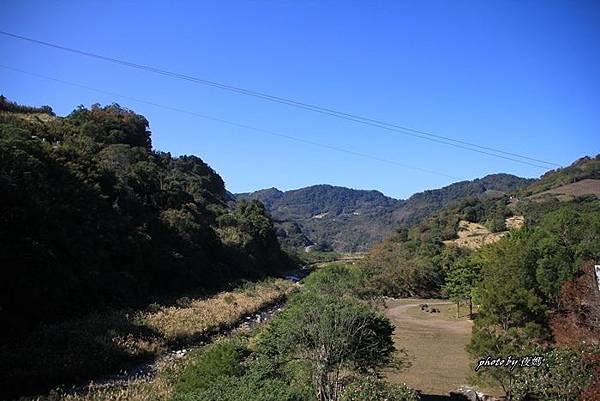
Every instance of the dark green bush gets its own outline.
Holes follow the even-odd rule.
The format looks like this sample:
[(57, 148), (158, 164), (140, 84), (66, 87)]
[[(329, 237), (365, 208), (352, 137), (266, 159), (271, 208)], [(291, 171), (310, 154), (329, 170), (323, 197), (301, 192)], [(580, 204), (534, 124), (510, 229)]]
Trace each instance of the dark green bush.
[(340, 401), (418, 401), (420, 397), (412, 390), (404, 385), (390, 385), (384, 381), (372, 378), (360, 378), (352, 382), (344, 391)]
[(199, 353), (198, 356), (190, 358), (191, 359), (182, 371), (174, 387), (176, 393), (181, 394), (191, 393), (206, 389), (212, 385), (217, 379), (224, 377), (239, 377), (243, 375), (244, 371), (244, 367), (242, 363), (249, 353), (249, 351), (241, 345), (239, 341), (235, 340), (227, 339), (218, 342), (208, 346)]

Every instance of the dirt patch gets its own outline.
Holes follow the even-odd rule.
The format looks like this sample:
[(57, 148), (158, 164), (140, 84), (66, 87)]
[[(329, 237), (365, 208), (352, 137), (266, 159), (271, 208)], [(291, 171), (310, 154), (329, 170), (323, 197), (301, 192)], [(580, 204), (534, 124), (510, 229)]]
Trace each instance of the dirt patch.
[(453, 240), (443, 241), (447, 245), (452, 244), (456, 246), (472, 249), (476, 249), (490, 243), (498, 241), (507, 232), (493, 233), (483, 225), (462, 220), (459, 222), (458, 233), (457, 231), (458, 238)]
[[(477, 249), (485, 245), (496, 242), (509, 232), (505, 231), (494, 233), (484, 226), (480, 224), (461, 220), (459, 223), (457, 235), (458, 235), (458, 239), (444, 241), (444, 244), (457, 246), (472, 249)], [(505, 222), (507, 229), (519, 229), (523, 227), (525, 223), (525, 220), (523, 216), (513, 216), (506, 219)]]
[[(438, 395), (447, 395), (449, 391), (468, 384), (468, 379), (472, 372), (470, 365), (471, 361), (466, 349), (471, 337), (472, 322), (463, 314), (457, 319), (455, 305), (447, 301), (427, 299), (402, 299), (386, 301), (386, 314), (395, 326), (394, 339), (397, 347), (404, 349), (407, 353), (411, 366), (403, 372), (387, 371), (386, 378), (393, 383), (405, 383), (411, 387), (421, 391), (425, 394)], [(428, 304), (429, 309), (438, 309), (440, 313), (431, 313), (420, 308), (421, 304)], [(468, 308), (464, 308), (465, 314)]]
[(506, 219), (505, 222), (506, 225), (509, 230), (512, 229), (519, 229), (523, 227), (525, 223), (525, 219), (524, 216), (513, 216)]

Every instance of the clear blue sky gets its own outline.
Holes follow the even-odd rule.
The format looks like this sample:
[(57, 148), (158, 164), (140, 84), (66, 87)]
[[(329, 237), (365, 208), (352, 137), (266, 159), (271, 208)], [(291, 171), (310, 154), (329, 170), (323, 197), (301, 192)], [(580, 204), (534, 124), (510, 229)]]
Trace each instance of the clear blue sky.
[[(46, 41), (349, 112), (531, 156), (565, 165), (582, 156), (600, 153), (600, 2), (594, 1), (372, 1), (267, 1), (159, 2), (141, 1), (9, 1), (0, 3), (0, 29)], [(80, 104), (117, 102), (146, 116), (150, 122), (154, 147), (176, 154), (197, 154), (220, 173), (233, 193), (275, 186), (284, 190), (322, 183), (377, 190), (401, 199), (415, 192), (447, 185), (454, 180), (241, 129), (0, 69), (0, 92), (21, 104), (50, 105), (62, 116)], [(325, 116), (119, 66), (0, 36), (0, 64), (283, 133), (469, 179), (500, 171), (537, 178), (544, 170), (371, 128)]]

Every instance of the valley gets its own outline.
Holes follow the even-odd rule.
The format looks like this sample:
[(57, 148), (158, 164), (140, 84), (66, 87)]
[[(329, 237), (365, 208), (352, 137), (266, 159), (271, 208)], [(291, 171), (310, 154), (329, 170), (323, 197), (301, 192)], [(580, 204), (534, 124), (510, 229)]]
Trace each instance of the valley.
[[(0, 104), (0, 188), (3, 211), (1, 254), (6, 269), (0, 285), (1, 306), (0, 383), (3, 398), (48, 401), (355, 401), (372, 400), (409, 401), (450, 400), (485, 392), (489, 398), (520, 401), (550, 393), (548, 400), (593, 401), (600, 390), (599, 296), (591, 276), (600, 251), (600, 155), (581, 158), (569, 166), (551, 171), (534, 180), (506, 174), (495, 174), (416, 194), (405, 200), (392, 199), (378, 192), (323, 185), (282, 192), (274, 188), (246, 194), (230, 194), (219, 174), (197, 156), (176, 156), (153, 148), (146, 118), (118, 105), (82, 107), (61, 118), (48, 109), (23, 106), (1, 99)], [(472, 363), (488, 356), (526, 355), (540, 353), (550, 362), (535, 370), (483, 369), (475, 373)]]

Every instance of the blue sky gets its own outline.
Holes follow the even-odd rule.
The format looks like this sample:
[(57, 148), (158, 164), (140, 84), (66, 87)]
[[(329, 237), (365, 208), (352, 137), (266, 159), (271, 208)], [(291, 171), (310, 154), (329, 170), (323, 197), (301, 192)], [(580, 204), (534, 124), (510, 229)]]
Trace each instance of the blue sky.
[[(0, 3), (0, 30), (254, 90), (348, 112), (567, 165), (580, 156), (600, 153), (600, 3), (596, 1), (389, 1), (237, 1), (233, 2), (59, 1), (9, 1)], [(148, 117), (155, 147), (176, 154), (196, 154), (217, 170), (233, 193), (275, 186), (283, 190), (321, 183), (376, 190), (402, 199), (418, 191), (444, 186), (455, 180), (209, 121), (144, 104), (0, 69), (0, 93), (25, 105), (51, 105), (60, 116), (68, 113), (78, 105), (118, 102)], [(264, 101), (71, 54), (0, 36), (0, 64), (212, 116), (471, 180), (497, 171), (537, 178), (544, 170)]]

